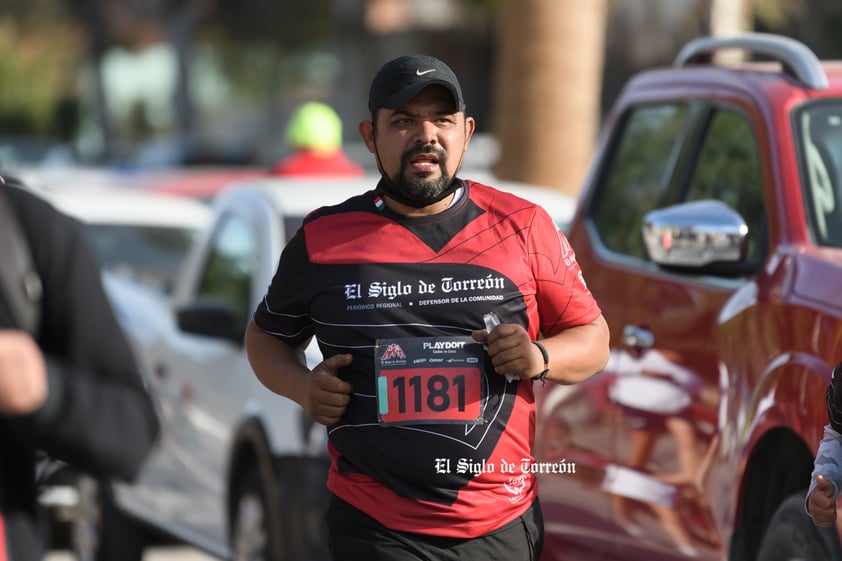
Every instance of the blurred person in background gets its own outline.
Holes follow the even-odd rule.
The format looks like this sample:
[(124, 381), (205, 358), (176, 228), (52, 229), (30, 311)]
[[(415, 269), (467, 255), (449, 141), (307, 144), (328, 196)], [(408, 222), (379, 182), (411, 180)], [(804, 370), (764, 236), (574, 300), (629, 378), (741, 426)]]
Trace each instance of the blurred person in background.
[(292, 114), (286, 130), (285, 139), (287, 145), (293, 152), (280, 160), (268, 171), (272, 175), (284, 175), (359, 176), (363, 175), (363, 168), (347, 156), (342, 148), (342, 122), (335, 110), (326, 104), (318, 102), (308, 102), (299, 106)]
[[(37, 510), (38, 477), (36, 473), (40, 456), (62, 461), (96, 477), (131, 479), (153, 446), (159, 432), (159, 420), (127, 340), (122, 333), (101, 284), (100, 270), (74, 221), (19, 184), (16, 179), (0, 176), (0, 202), (16, 221), (31, 255), (32, 270), (21, 272), (34, 310), (39, 309), (40, 322), (33, 328), (24, 324), (13, 282), (0, 286), (0, 561), (35, 561), (43, 557), (46, 547), (40, 534)], [(0, 256), (7, 271), (13, 267), (13, 236), (0, 235)]]
[(837, 503), (842, 485), (842, 362), (832, 370), (831, 382), (826, 391), (826, 403), (828, 423), (824, 428), (824, 435), (817, 451), (811, 481), (806, 497), (805, 504), (807, 512), (817, 526), (833, 526), (837, 518)]
[[(331, 464), (327, 485), (332, 494), (326, 515), (329, 547), (335, 561), (480, 560), (539, 560), (543, 545), (543, 524), (531, 454), (535, 428), (535, 383), (577, 384), (603, 369), (608, 359), (608, 327), (596, 302), (586, 286), (571, 246), (542, 206), (457, 175), (476, 124), (467, 114), (458, 79), (442, 60), (423, 55), (407, 55), (386, 63), (375, 76), (368, 95), (371, 118), (360, 123), (359, 132), (381, 171), (378, 185), (341, 203), (313, 211), (282, 252), (276, 272), (246, 331), (246, 349), (257, 378), (271, 390), (298, 402), (313, 420), (326, 426)], [(325, 359), (311, 371), (305, 364), (303, 349), (314, 336)]]

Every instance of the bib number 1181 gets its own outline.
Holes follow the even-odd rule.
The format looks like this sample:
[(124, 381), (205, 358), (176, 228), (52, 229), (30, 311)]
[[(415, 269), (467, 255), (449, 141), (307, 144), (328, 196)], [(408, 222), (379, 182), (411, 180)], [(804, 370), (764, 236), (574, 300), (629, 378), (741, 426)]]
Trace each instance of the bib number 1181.
[(427, 368), (397, 369), (381, 371), (378, 377), (378, 408), (381, 422), (395, 424), (428, 423), (477, 423), (480, 415), (480, 373), (478, 368)]

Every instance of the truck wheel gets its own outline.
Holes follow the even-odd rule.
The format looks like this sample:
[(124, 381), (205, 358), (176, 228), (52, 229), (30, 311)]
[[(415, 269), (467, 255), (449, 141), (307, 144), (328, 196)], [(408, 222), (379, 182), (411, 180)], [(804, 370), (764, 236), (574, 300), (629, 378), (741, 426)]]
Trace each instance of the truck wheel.
[(822, 528), (814, 525), (804, 507), (805, 493), (797, 493), (784, 500), (775, 513), (766, 531), (756, 561), (825, 561), (829, 559), (840, 559), (840, 545), (834, 527)]
[(269, 550), (270, 538), (270, 530), (268, 522), (267, 493), (261, 480), (257, 466), (252, 466), (245, 471), (235, 488), (232, 505), (231, 520), (231, 540), (232, 561), (273, 561)]
[(119, 510), (115, 503), (109, 486), (87, 476), (78, 476), (76, 486), (79, 496), (79, 501), (71, 522), (70, 537), (70, 548), (78, 561), (141, 561), (147, 538), (142, 527)]

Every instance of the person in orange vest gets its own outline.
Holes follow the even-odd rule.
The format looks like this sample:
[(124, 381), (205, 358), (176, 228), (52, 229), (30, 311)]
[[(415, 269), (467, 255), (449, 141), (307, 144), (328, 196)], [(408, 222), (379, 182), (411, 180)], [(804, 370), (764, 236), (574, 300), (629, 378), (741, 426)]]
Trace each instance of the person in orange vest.
[(293, 113), (286, 130), (286, 142), (293, 152), (275, 164), (268, 172), (272, 175), (311, 175), (334, 176), (361, 176), (364, 172), (363, 167), (349, 158), (342, 149), (342, 125), (340, 117), (330, 106), (319, 102), (307, 102), (298, 107)]

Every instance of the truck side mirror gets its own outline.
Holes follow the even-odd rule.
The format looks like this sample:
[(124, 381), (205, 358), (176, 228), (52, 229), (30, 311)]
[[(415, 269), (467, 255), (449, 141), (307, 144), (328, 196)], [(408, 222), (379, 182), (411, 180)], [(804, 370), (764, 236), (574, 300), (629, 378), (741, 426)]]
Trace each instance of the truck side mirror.
[(177, 308), (175, 313), (177, 326), (183, 331), (192, 334), (224, 339), (241, 346), (244, 340), (245, 326), (238, 311), (229, 303), (221, 301), (207, 299), (194, 302)]
[(661, 266), (684, 268), (706, 268), (712, 266), (720, 266), (728, 269), (730, 265), (741, 264), (744, 257), (748, 227), (742, 216), (726, 204), (717, 200), (697, 200), (651, 211), (644, 216), (642, 228), (643, 240), (650, 259)]

